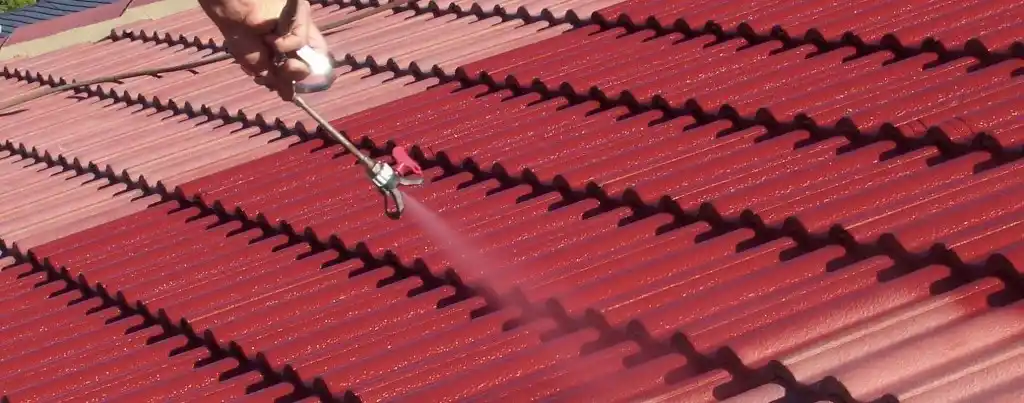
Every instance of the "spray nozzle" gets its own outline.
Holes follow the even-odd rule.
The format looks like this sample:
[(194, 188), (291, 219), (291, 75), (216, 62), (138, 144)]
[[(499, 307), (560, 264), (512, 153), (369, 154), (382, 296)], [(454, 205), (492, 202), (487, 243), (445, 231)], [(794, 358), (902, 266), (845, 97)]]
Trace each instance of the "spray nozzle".
[[(396, 162), (396, 168), (382, 161), (377, 162), (368, 169), (368, 173), (373, 183), (385, 198), (385, 214), (392, 219), (398, 219), (404, 211), (404, 203), (399, 186), (410, 186), (421, 185), (424, 181), (422, 177), (406, 177), (402, 175), (402, 171), (408, 170), (418, 175), (422, 174), (422, 169), (405, 151), (403, 147), (397, 147), (393, 150), (392, 155)], [(392, 200), (394, 204), (394, 209), (389, 208)]]

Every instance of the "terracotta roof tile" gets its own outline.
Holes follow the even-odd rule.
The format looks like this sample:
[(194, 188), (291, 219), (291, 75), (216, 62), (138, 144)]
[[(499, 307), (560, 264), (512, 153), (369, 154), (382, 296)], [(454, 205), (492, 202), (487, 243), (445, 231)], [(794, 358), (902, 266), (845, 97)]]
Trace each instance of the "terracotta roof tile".
[[(0, 359), (0, 393), (12, 402), (81, 399), (134, 402), (144, 398), (262, 401), (640, 401), (695, 402), (842, 401), (1020, 400), (1024, 235), (1020, 77), (1019, 6), (1012, 2), (682, 3), (652, 1), (565, 1), (561, 2), (423, 2), (357, 23), (331, 40), (343, 74), (331, 91), (308, 98), (374, 158), (386, 161), (394, 146), (408, 147), (429, 181), (405, 193), (450, 223), (488, 256), (472, 262), (439, 248), (433, 233), (409, 217), (393, 222), (382, 217), (382, 205), (353, 156), (319, 138), (298, 111), (256, 88), (229, 63), (42, 98), (0, 118), (5, 143), (0, 175), (15, 186), (1, 194), (2, 306), (13, 325), (0, 326), (0, 345), (16, 359)], [(117, 30), (110, 40), (4, 66), (3, 94), (125, 69), (109, 56), (124, 51), (154, 67), (222, 51), (220, 39), (196, 10)], [(372, 3), (316, 6), (321, 22)]]

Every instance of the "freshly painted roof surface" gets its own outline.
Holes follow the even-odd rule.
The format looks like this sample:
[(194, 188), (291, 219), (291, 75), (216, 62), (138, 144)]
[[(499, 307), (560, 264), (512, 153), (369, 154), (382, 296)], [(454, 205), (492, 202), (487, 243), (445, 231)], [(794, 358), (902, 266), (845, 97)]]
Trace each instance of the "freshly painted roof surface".
[[(280, 401), (851, 402), (1021, 401), (1024, 396), (1024, 97), (1023, 4), (1008, 1), (692, 2), (575, 0), (566, 2), (426, 3), (370, 18), (329, 39), (344, 72), (331, 91), (307, 99), (377, 159), (404, 145), (423, 166), (430, 183), (407, 194), (440, 215), (489, 257), (472, 261), (445, 254), (410, 216), (396, 222), (383, 217), (383, 203), (351, 156), (315, 136), (313, 123), (226, 63), (40, 99), (0, 118), (3, 140), (0, 233), (4, 254), (0, 280), (0, 392), (8, 401)], [(114, 31), (111, 39), (5, 65), (0, 95), (132, 69), (188, 61), (220, 50), (221, 39), (197, 10)], [(366, 4), (316, 5), (318, 22), (339, 18)]]

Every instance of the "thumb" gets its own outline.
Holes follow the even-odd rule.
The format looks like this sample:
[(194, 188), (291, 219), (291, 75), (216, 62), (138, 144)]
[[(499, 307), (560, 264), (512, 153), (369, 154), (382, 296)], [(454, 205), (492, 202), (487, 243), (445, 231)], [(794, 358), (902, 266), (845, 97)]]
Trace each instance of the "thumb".
[(296, 51), (306, 45), (305, 35), (297, 35), (294, 27), (293, 30), (282, 36), (272, 34), (267, 36), (265, 39), (275, 52), (281, 54), (285, 54)]
[(308, 31), (311, 23), (311, 12), (310, 5), (307, 1), (299, 0), (296, 3), (297, 8), (293, 20), (289, 21), (280, 20), (277, 24), (287, 24), (287, 31), (282, 36), (279, 31), (266, 36), (265, 41), (277, 52), (284, 54), (296, 51), (307, 44)]

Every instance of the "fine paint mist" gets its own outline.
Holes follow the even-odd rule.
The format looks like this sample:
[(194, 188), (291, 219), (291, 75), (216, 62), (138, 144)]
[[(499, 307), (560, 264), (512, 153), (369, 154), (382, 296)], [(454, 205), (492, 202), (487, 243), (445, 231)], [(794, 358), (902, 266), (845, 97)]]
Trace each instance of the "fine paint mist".
[(404, 192), (406, 209), (405, 214), (414, 221), (422, 231), (446, 258), (454, 269), (465, 277), (474, 277), (478, 275), (493, 279), (496, 270), (500, 267), (504, 266), (503, 262), (483, 253), (481, 247), (477, 245), (464, 233), (455, 228), (438, 214)]
[[(404, 193), (406, 204), (405, 216), (412, 220), (448, 260), (450, 264), (462, 278), (473, 277), (503, 288), (523, 274), (519, 269), (519, 264), (503, 256), (497, 256), (493, 253), (483, 253), (483, 249), (471, 239), (467, 232), (450, 224), (436, 212)], [(613, 393), (614, 389), (620, 387), (619, 383), (605, 381), (616, 366), (603, 366), (597, 371), (600, 375), (593, 380), (584, 382), (594, 376), (595, 371), (586, 360), (580, 360), (573, 358), (583, 354), (581, 347), (601, 340), (600, 332), (592, 328), (570, 334), (545, 346), (546, 351), (557, 354), (565, 359), (547, 368), (525, 374), (521, 379), (528, 384), (541, 384), (549, 380), (554, 375), (564, 378), (579, 379), (587, 390), (594, 389)], [(509, 390), (497, 387), (476, 397), (483, 401), (501, 400)], [(551, 396), (560, 397), (565, 390), (552, 389)], [(506, 354), (497, 354), (493, 359), (510, 356), (513, 352)], [(568, 389), (570, 394), (575, 389)]]

